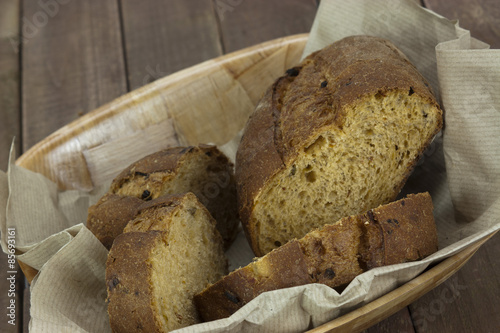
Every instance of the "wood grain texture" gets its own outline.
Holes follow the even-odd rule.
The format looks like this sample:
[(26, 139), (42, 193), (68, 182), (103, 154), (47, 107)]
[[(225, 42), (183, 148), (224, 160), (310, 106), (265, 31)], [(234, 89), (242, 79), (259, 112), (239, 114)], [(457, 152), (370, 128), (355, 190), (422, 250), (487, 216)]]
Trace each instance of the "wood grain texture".
[(30, 309), (31, 304), (30, 303), (30, 297), (31, 297), (29, 285), (26, 285), (24, 290), (23, 293), (23, 315), (22, 332), (26, 332), (25, 333), (29, 332)]
[(129, 85), (131, 90), (138, 88), (157, 79), (185, 68), (216, 57), (222, 54), (214, 11), (210, 1), (202, 0), (174, 0), (170, 1), (154, 0), (143, 1), (127, 0), (121, 0), (123, 26)]
[(500, 310), (500, 263), (498, 257), (500, 250), (500, 233), (497, 233), (477, 251), (475, 255), (467, 262), (461, 270), (440, 286), (429, 292), (410, 306), (411, 315), (417, 332), (497, 332), (500, 327), (500, 318), (498, 314)]
[(221, 37), (225, 52), (229, 52), (260, 43), (269, 40), (290, 35), (309, 32), (313, 22), (317, 8), (316, 0), (292, 0), (288, 1), (276, 0), (213, 0), (215, 10), (220, 23)]
[(493, 48), (500, 49), (500, 2), (497, 0), (456, 0), (452, 1), (432, 0), (423, 0), (424, 5), (428, 8), (445, 17), (452, 20), (459, 19), (459, 25), (464, 28), (471, 31), (471, 36), (489, 44)]
[(19, 83), (20, 78), (19, 55), (21, 44), (19, 37), (20, 7), (20, 1), (2, 1), (0, 4), (0, 111), (1, 118), (0, 123), (0, 169), (5, 171), (7, 167), (9, 151), (11, 146), (12, 139), (16, 137), (16, 148), (19, 153), (20, 151), (21, 134), (20, 129), (20, 92)]
[[(0, 6), (0, 170), (7, 171), (9, 151), (13, 137), (17, 137), (16, 148), (20, 153), (20, 95), (19, 82), (20, 78), (19, 55), (21, 44), (19, 37), (20, 7), (20, 1), (1, 1)], [(0, 255), (0, 305), (1, 309), (0, 332), (11, 333), (22, 332), (23, 316), (22, 298), (24, 283), (24, 277), (18, 265), (14, 264), (13, 268), (9, 266), (8, 257), (3, 251)], [(7, 317), (11, 310), (6, 307), (10, 306), (12, 300), (14, 304), (14, 322), (8, 323), (11, 318)], [(17, 271), (13, 275), (8, 271)]]
[(116, 1), (51, 1), (52, 7), (45, 7), (40, 4), (49, 2), (23, 1), (23, 13), (22, 96), (23, 146), (25, 150), (59, 128), (103, 104), (110, 101), (126, 92), (126, 87), (118, 5)]
[(415, 331), (412, 323), (412, 319), (410, 315), (408, 307), (406, 307), (399, 311), (382, 321), (363, 331), (364, 333), (396, 332), (401, 333), (414, 333)]

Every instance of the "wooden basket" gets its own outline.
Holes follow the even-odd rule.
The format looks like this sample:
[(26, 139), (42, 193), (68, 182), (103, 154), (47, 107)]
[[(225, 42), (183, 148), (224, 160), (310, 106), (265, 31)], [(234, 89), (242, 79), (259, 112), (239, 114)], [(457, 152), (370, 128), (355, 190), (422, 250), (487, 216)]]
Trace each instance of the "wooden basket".
[[(289, 68), (298, 63), (307, 40), (308, 34), (300, 34), (264, 43), (208, 61), (168, 76), (127, 94), (60, 129), (30, 149), (16, 161), (18, 165), (42, 174), (57, 183), (61, 189), (90, 189), (112, 175), (115, 170), (99, 172), (99, 153), (106, 152), (106, 145), (120, 140), (127, 145), (147, 138), (150, 131), (161, 132), (166, 141), (159, 144), (158, 149), (164, 144), (191, 145), (202, 143), (224, 144), (236, 135), (243, 127), (264, 91)], [(445, 260), (399, 288), (360, 308), (310, 331), (315, 332), (359, 331), (369, 327), (398, 311), (441, 283), (462, 267), (487, 239), (483, 239), (455, 255)], [(29, 282), (37, 272), (25, 264), (19, 263)]]

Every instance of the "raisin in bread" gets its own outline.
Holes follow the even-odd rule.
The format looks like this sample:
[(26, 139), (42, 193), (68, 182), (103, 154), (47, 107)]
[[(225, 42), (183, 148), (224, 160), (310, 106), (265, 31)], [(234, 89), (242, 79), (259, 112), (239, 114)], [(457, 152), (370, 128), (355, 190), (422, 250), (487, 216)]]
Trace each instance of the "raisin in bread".
[(261, 256), (291, 239), (302, 237), (310, 230), (349, 215), (354, 215), (395, 199), (422, 153), (442, 127), (442, 112), (427, 82), (403, 54), (387, 40), (365, 36), (353, 36), (341, 40), (307, 57), (300, 65), (289, 70), (268, 89), (248, 121), (236, 157), (236, 177), (240, 218), (255, 255)]
[(371, 210), (363, 214), (343, 218), (336, 223), (323, 226), (310, 232), (300, 239), (291, 241), (244, 267), (232, 272), (194, 297), (195, 303), (204, 322), (228, 317), (263, 292), (267, 291), (313, 283), (321, 283), (334, 288), (343, 287), (363, 272), (376, 267), (417, 260), (432, 254), (438, 249), (436, 228), (433, 216), (433, 207), (431, 197), (427, 192), (415, 195), (410, 195), (406, 198)]
[[(108, 196), (118, 203), (122, 200), (132, 201), (132, 199), (119, 199), (115, 197), (132, 197), (146, 201), (170, 194), (190, 192), (194, 193), (210, 212), (217, 222), (217, 227), (224, 240), (227, 247), (235, 238), (239, 222), (237, 214), (236, 193), (232, 164), (225, 155), (214, 146), (205, 145), (169, 148), (147, 156), (129, 166), (118, 175), (111, 184)], [(131, 219), (125, 219), (131, 215), (116, 213), (121, 219), (115, 218), (112, 212), (102, 212), (111, 210), (112, 202), (108, 199), (100, 201), (89, 209), (88, 226), (98, 239), (110, 246), (110, 242), (122, 231), (124, 226)], [(134, 208), (129, 207), (131, 214)]]
[(150, 201), (139, 207), (136, 218), (129, 223), (122, 234), (116, 238), (109, 253), (106, 265), (106, 282), (108, 293), (108, 310), (112, 332), (165, 332), (200, 322), (192, 300), (193, 295), (201, 291), (210, 283), (215, 282), (227, 273), (227, 261), (224, 255), (222, 239), (215, 226), (215, 221), (206, 209), (191, 192), (183, 195), (167, 196)]

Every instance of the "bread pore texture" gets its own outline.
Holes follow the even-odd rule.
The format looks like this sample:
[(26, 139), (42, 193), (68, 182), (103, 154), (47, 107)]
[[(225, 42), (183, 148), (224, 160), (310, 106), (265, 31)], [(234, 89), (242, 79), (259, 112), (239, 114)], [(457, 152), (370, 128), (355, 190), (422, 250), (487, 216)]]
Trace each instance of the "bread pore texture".
[(200, 321), (192, 299), (194, 295), (227, 274), (227, 261), (224, 255), (222, 238), (215, 227), (215, 221), (206, 209), (191, 192), (183, 195), (164, 197), (148, 202), (141, 207), (136, 218), (125, 227), (124, 232), (116, 238), (108, 256), (106, 267), (106, 280), (108, 292), (108, 310), (112, 332), (166, 332), (194, 324)]
[(312, 229), (331, 223), (345, 216), (353, 215), (394, 200), (425, 149), (442, 127), (442, 112), (426, 81), (402, 53), (387, 40), (365, 36), (355, 36), (346, 38), (310, 55), (299, 65), (289, 70), (269, 88), (247, 123), (236, 157), (236, 177), (240, 217), (252, 248), (257, 256), (261, 256), (295, 238), (301, 238)]

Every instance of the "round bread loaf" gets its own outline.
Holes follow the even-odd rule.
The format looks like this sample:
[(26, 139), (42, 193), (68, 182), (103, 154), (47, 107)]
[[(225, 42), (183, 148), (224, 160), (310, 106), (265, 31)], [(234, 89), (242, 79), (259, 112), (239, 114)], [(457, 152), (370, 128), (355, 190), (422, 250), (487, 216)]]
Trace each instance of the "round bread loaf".
[(425, 79), (400, 51), (387, 40), (366, 36), (354, 36), (346, 38), (310, 55), (298, 66), (290, 69), (269, 88), (248, 121), (236, 156), (236, 177), (240, 218), (248, 239), (255, 254), (261, 256), (293, 239), (302, 237), (310, 230), (346, 216), (359, 213), (395, 199), (422, 153), (442, 127), (442, 112)]

